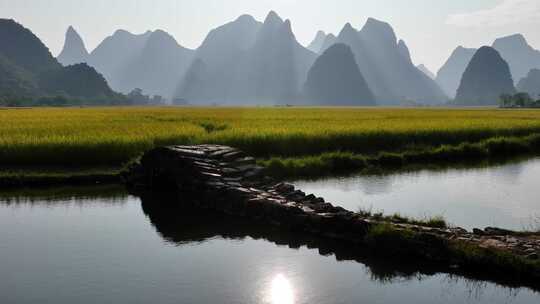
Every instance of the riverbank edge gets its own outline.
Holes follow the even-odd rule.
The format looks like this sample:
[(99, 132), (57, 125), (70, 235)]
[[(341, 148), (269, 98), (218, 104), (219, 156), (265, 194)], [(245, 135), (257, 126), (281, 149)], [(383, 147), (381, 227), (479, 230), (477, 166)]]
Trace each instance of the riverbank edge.
[(353, 172), (361, 172), (394, 171), (409, 166), (415, 166), (419, 169), (435, 165), (446, 166), (458, 163), (469, 163), (473, 164), (485, 160), (493, 160), (497, 161), (515, 158), (519, 156), (528, 156), (532, 157), (540, 155), (540, 134), (533, 134), (522, 137), (496, 137), (474, 143), (465, 142), (458, 145), (445, 145), (419, 150), (407, 150), (400, 152), (381, 152), (373, 156), (368, 156), (344, 151), (329, 152), (316, 155), (290, 158), (274, 157), (267, 159), (259, 160), (258, 164), (266, 168), (266, 174), (276, 178), (309, 178), (345, 174)]
[(35, 187), (72, 186), (81, 186), (105, 184), (116, 184), (120, 185), (123, 183), (120, 170), (111, 168), (111, 169), (98, 172), (91, 171), (87, 172), (75, 169), (66, 169), (62, 172), (55, 172), (51, 173), (44, 171), (37, 172), (33, 170), (31, 171), (24, 171), (4, 172), (0, 173), (0, 189), (11, 189)]
[[(457, 239), (451, 240), (423, 231), (418, 232), (410, 228), (399, 228), (389, 223), (379, 223), (370, 228), (361, 243), (374, 253), (390, 258), (408, 259), (438, 265), (450, 272), (460, 273), (470, 275), (476, 278), (483, 278), (499, 282), (506, 285), (526, 286), (540, 291), (540, 259), (529, 259), (510, 252), (480, 245)], [(537, 236), (531, 234), (530, 237)]]
[[(478, 161), (514, 159), (520, 156), (527, 156), (532, 157), (540, 155), (540, 132), (520, 137), (495, 137), (474, 143), (466, 142), (456, 145), (448, 145), (396, 152), (381, 152), (376, 155), (367, 155), (344, 151), (327, 152), (315, 155), (292, 157), (283, 157), (277, 156), (265, 159), (258, 159), (257, 163), (265, 168), (265, 174), (277, 178), (285, 179), (308, 178), (318, 178), (362, 172), (397, 172), (411, 166), (416, 170), (425, 168), (444, 167), (462, 163), (477, 165)], [(22, 169), (0, 170), (0, 188), (45, 187), (51, 186), (66, 185), (119, 184), (123, 183), (122, 177), (128, 169), (139, 161), (139, 157), (130, 161), (121, 167), (102, 168), (98, 170), (74, 168), (63, 168), (51, 172), (46, 169)]]

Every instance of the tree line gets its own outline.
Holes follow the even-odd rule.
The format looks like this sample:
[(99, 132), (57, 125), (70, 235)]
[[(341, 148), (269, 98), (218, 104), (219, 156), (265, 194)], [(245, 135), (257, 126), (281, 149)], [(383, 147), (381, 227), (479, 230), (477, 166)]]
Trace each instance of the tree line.
[(35, 96), (28, 96), (6, 95), (0, 96), (0, 106), (5, 107), (27, 107), (50, 106), (122, 106), (153, 105), (166, 105), (166, 99), (161, 96), (157, 95), (152, 96), (144, 94), (143, 90), (139, 88), (136, 88), (126, 95), (117, 93), (113, 96), (81, 97), (73, 97), (63, 91), (53, 95)]
[(499, 101), (500, 103), (500, 107), (505, 108), (540, 108), (540, 95), (535, 99), (527, 93), (523, 92), (521, 92), (514, 94), (504, 94), (500, 95)]

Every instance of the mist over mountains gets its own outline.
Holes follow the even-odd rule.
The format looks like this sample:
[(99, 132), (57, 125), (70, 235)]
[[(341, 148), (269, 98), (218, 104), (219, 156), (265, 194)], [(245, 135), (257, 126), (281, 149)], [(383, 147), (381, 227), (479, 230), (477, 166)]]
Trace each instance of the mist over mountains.
[(307, 47), (310, 50), (315, 53), (320, 53), (328, 37), (328, 35), (323, 31), (318, 31), (314, 39)]
[[(503, 37), (495, 40), (492, 46), (502, 57), (509, 65), (513, 79), (516, 84), (529, 73), (531, 69), (540, 68), (540, 51), (533, 49), (527, 42), (524, 36), (519, 34)], [(438, 72), (436, 79), (438, 83), (449, 97), (453, 98), (460, 83), (463, 74), (467, 66), (478, 49), (470, 48), (466, 48), (459, 46), (453, 52), (447, 61)]]
[[(270, 105), (278, 103), (302, 104), (306, 102), (303, 90), (308, 72), (317, 57), (337, 42), (350, 46), (362, 76), (366, 81), (374, 99), (366, 102), (394, 105), (409, 101), (437, 104), (444, 103), (448, 99), (435, 82), (416, 68), (412, 62), (408, 47), (403, 40), (398, 41), (393, 29), (389, 24), (370, 18), (360, 31), (347, 24), (337, 36), (320, 32), (308, 47), (304, 47), (296, 40), (289, 20), (284, 20), (274, 12), (270, 12), (262, 23), (247, 14), (210, 32), (199, 48), (192, 51), (178, 45), (174, 39), (161, 31), (152, 32), (136, 35), (120, 30), (104, 40), (94, 51), (85, 56), (84, 45), (71, 27), (66, 35), (66, 45), (59, 59), (67, 64), (76, 61), (73, 54), (81, 54), (80, 62), (86, 62), (102, 73), (114, 89), (126, 93), (137, 86), (148, 93), (162, 95), (168, 98), (182, 99), (194, 104), (253, 104)], [(161, 36), (152, 40), (155, 35)]]
[[(442, 104), (448, 99), (435, 82), (420, 71), (413, 65), (408, 47), (404, 41), (398, 41), (393, 29), (388, 23), (369, 18), (361, 30), (354, 29), (351, 24), (346, 24), (334, 41), (329, 43), (339, 42), (350, 46), (355, 56), (359, 69), (366, 80), (378, 103), (382, 105), (397, 105), (408, 101), (412, 101), (430, 104)], [(325, 51), (325, 45), (320, 51)]]
[(72, 26), (70, 26), (67, 31), (65, 37), (65, 43), (63, 48), (57, 59), (62, 65), (67, 66), (79, 63), (87, 63), (89, 56), (89, 54), (83, 40), (80, 36)]
[(375, 105), (375, 97), (369, 88), (356, 63), (354, 55), (350, 47), (344, 44), (339, 43), (333, 45), (324, 52), (314, 63), (308, 74), (306, 83), (304, 89), (305, 96), (310, 103), (318, 105), (348, 106), (353, 105), (371, 106)]
[(540, 69), (531, 69), (526, 77), (522, 78), (517, 85), (517, 87), (518, 91), (527, 93), (533, 98), (535, 98), (540, 97)]
[(485, 46), (475, 52), (466, 69), (461, 80), (454, 103), (460, 105), (497, 105), (499, 96), (503, 94), (515, 94), (514, 83), (508, 63), (503, 59), (498, 51), (491, 47)]
[(108, 85), (105, 79), (93, 68), (83, 63), (64, 67), (52, 56), (48, 48), (29, 30), (13, 20), (0, 19), (0, 69), (0, 101), (4, 98), (39, 98), (45, 96), (61, 95), (73, 98), (89, 98), (101, 102), (109, 101), (113, 102), (119, 97)]
[(272, 105), (278, 103), (294, 103), (301, 98), (300, 91), (308, 71), (317, 55), (298, 43), (292, 31), (290, 21), (282, 19), (272, 11), (263, 23), (256, 21), (253, 17), (245, 15), (232, 22), (211, 31), (195, 55), (196, 59), (180, 83), (176, 96), (197, 103), (242, 104), (251, 104)]
[(249, 48), (253, 45), (262, 23), (257, 21), (252, 16), (244, 15), (233, 21), (210, 31), (200, 47), (195, 51), (194, 60), (191, 64), (185, 76), (177, 81), (177, 89), (175, 93), (175, 97), (180, 97), (191, 102), (206, 101), (220, 95), (225, 100), (229, 99), (236, 92), (242, 88), (241, 82), (247, 78), (245, 74), (247, 70), (247, 57)]
[(92, 66), (102, 73), (115, 90), (126, 94), (135, 88), (140, 88), (147, 93), (154, 95), (172, 96), (176, 88), (178, 80), (183, 76), (192, 58), (194, 52), (179, 45), (172, 36), (162, 30), (148, 31), (139, 35), (133, 34), (123, 30), (119, 30), (99, 44), (91, 53), (87, 52), (83, 41), (73, 27), (69, 27), (67, 33), (64, 47), (57, 60), (64, 65), (83, 62)]
[(435, 79), (436, 77), (436, 75), (427, 67), (423, 64), (419, 64), (418, 66), (417, 64), (417, 68), (427, 76), (432, 79)]
[[(126, 94), (132, 92), (163, 96), (174, 103), (198, 105), (275, 105), (280, 104), (303, 105), (406, 105), (413, 104), (442, 105), (455, 97), (459, 87), (465, 92), (469, 82), (483, 74), (490, 78), (487, 65), (476, 65), (472, 72), (465, 73), (478, 50), (457, 47), (435, 76), (425, 65), (415, 65), (411, 58), (411, 51), (404, 40), (398, 38), (390, 24), (370, 17), (359, 31), (348, 22), (337, 35), (320, 31), (306, 48), (298, 42), (292, 30), (291, 21), (283, 19), (272, 10), (262, 22), (249, 15), (242, 15), (235, 20), (211, 30), (198, 48), (193, 50), (183, 47), (167, 32), (158, 30), (135, 34), (119, 29), (103, 40), (92, 52), (87, 49), (83, 39), (71, 25), (66, 31), (64, 47), (56, 60), (36, 36), (13, 21), (1, 20), (0, 35), (20, 37), (24, 43), (6, 43), (0, 46), (0, 96), (35, 96), (56, 94), (92, 98), (117, 95), (114, 91)], [(540, 68), (540, 51), (533, 49), (521, 34), (498, 38), (493, 44), (493, 48), (508, 66), (514, 83), (533, 93), (538, 73), (531, 73), (532, 68)], [(470, 105), (485, 104), (484, 100), (466, 102), (462, 99), (460, 103)], [(496, 92), (480, 92), (484, 96), (495, 96)], [(504, 74), (503, 64), (497, 64), (500, 75)], [(490, 90), (488, 85), (481, 90)]]
[(477, 50), (473, 48), (465, 48), (459, 45), (452, 53), (449, 58), (446, 62), (439, 70), (436, 76), (436, 81), (450, 98), (456, 97), (455, 96), (463, 74), (469, 63)]

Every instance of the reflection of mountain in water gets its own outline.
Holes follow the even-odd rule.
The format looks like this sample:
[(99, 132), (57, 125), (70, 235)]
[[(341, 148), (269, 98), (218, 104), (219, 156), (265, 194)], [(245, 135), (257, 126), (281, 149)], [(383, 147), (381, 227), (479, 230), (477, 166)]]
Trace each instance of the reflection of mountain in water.
[[(189, 205), (182, 202), (178, 202), (175, 196), (168, 196), (152, 194), (146, 194), (141, 197), (143, 211), (162, 238), (179, 246), (210, 241), (217, 237), (225, 239), (240, 240), (248, 238), (267, 241), (294, 249), (305, 247), (318, 250), (319, 254), (325, 256), (334, 255), (337, 261), (355, 261), (366, 266), (374, 280), (387, 283), (396, 281), (411, 280), (420, 280), (439, 273), (449, 273), (448, 280), (465, 280), (468, 285), (481, 289), (488, 278), (465, 276), (454, 269), (426, 264), (425, 262), (405, 260), (401, 257), (392, 258), (375, 255), (367, 248), (325, 239), (307, 234), (298, 232), (285, 231), (271, 226), (240, 218), (190, 209), (182, 206)], [(511, 282), (502, 276), (496, 283), (511, 287), (534, 286), (533, 282)], [(535, 286), (536, 290), (540, 290), (540, 286)], [(460, 274), (459, 278), (453, 275)]]

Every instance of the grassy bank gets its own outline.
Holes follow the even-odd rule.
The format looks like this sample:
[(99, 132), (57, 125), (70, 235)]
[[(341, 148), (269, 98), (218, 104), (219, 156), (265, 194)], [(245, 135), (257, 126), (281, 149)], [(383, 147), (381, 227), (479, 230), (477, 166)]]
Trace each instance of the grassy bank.
[(356, 213), (365, 218), (369, 218), (376, 221), (385, 222), (396, 224), (406, 224), (422, 226), (436, 228), (448, 228), (449, 226), (444, 217), (440, 216), (428, 217), (421, 219), (414, 218), (402, 215), (397, 213), (390, 215), (386, 215), (381, 212), (373, 212), (370, 210), (359, 209)]
[(277, 177), (314, 177), (323, 175), (336, 174), (367, 169), (386, 167), (396, 168), (407, 165), (424, 163), (433, 164), (445, 164), (460, 161), (470, 161), (494, 158), (515, 157), (516, 155), (535, 154), (540, 153), (540, 133), (526, 136), (518, 137), (511, 136), (507, 137), (495, 137), (473, 143), (467, 142), (456, 145), (444, 145), (436, 147), (426, 147), (422, 149), (414, 149), (397, 152), (382, 152), (376, 155), (366, 155), (349, 152), (330, 152), (312, 156), (294, 157), (273, 157), (258, 162), (267, 168), (268, 174)]
[(237, 147), (258, 158), (260, 163), (268, 167), (269, 173), (279, 177), (306, 176), (320, 176), (368, 168), (399, 167), (405, 164), (419, 164), (460, 161), (539, 152), (540, 110), (460, 109), (347, 108), (228, 108), (115, 107), (109, 108), (48, 108), (0, 109), (0, 184), (5, 185), (34, 184), (54, 184), (63, 182), (88, 183), (118, 180), (118, 168), (135, 159), (146, 151), (160, 145), (216, 143)]
[(66, 108), (6, 109), (0, 110), (0, 165), (34, 165), (83, 166), (120, 165), (156, 146), (171, 144), (219, 143), (240, 148), (252, 155), (262, 158), (274, 156), (285, 157), (301, 157), (337, 151), (346, 151), (356, 154), (373, 157), (382, 151), (399, 154), (409, 151), (423, 151), (442, 146), (456, 146), (465, 142), (474, 143), (494, 137), (522, 137), (540, 132), (540, 110), (458, 109), (401, 109), (379, 108), (127, 108)]
[(512, 254), (501, 250), (484, 248), (457, 240), (449, 240), (423, 233), (419, 233), (405, 229), (397, 229), (393, 226), (388, 224), (381, 224), (372, 228), (365, 237), (364, 243), (370, 247), (373, 251), (390, 256), (396, 256), (413, 258), (429, 262), (446, 264), (455, 268), (459, 268), (460, 272), (481, 274), (485, 276), (522, 282), (528, 286), (532, 284), (537, 288), (540, 277), (540, 260), (532, 260)]

